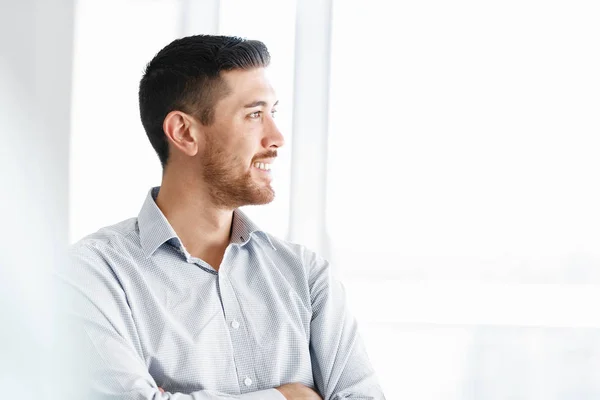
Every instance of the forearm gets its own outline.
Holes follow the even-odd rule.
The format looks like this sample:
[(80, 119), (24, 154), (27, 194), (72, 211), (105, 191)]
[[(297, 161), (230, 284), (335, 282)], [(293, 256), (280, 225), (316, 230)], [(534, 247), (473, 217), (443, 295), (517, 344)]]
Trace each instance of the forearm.
[(271, 389), (238, 395), (229, 395), (213, 391), (197, 391), (189, 394), (162, 392), (158, 389), (154, 389), (146, 391), (133, 393), (124, 397), (122, 395), (115, 397), (115, 399), (132, 400), (217, 400), (286, 400), (280, 392), (275, 389)]

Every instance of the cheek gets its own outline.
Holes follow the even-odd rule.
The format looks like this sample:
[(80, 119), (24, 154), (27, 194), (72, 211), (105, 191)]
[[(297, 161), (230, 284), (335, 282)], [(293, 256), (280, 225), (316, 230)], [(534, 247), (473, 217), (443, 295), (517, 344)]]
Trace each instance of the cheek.
[(242, 164), (245, 166), (250, 166), (253, 159), (259, 152), (260, 143), (255, 143), (256, 131), (256, 127), (251, 123), (238, 122), (230, 125), (227, 130), (221, 130), (222, 135), (219, 143), (221, 148), (226, 153), (223, 158), (237, 164)]
[(235, 157), (237, 161), (242, 163), (247, 166), (250, 166), (256, 154), (252, 145), (246, 141), (241, 141), (236, 143), (235, 150)]
[(238, 158), (245, 161), (249, 164), (253, 159), (256, 155), (257, 148), (255, 143), (252, 140), (252, 135), (242, 135), (237, 138), (231, 145), (232, 153)]

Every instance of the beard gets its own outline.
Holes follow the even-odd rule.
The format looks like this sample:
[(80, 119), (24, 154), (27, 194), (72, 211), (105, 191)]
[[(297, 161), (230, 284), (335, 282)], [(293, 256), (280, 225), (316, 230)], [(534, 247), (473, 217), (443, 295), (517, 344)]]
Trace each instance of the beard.
[(215, 205), (222, 208), (235, 209), (247, 205), (260, 205), (269, 203), (274, 200), (275, 195), (274, 191), (269, 183), (255, 181), (250, 170), (244, 167), (244, 161), (239, 157), (231, 155), (212, 140), (207, 140), (205, 151), (202, 160), (202, 169), (203, 177), (209, 189), (209, 193)]

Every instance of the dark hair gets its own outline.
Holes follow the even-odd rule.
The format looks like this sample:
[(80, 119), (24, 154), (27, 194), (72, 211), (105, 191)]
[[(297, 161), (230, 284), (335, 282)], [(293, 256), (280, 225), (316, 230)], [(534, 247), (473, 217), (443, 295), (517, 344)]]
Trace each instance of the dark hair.
[(141, 120), (147, 135), (164, 168), (167, 162), (169, 154), (168, 141), (163, 131), (163, 121), (170, 111), (178, 110), (197, 117), (203, 125), (212, 125), (214, 118), (214, 106), (217, 101), (228, 93), (229, 89), (220, 76), (220, 72), (236, 69), (249, 69), (268, 66), (270, 62), (270, 55), (264, 43), (254, 40), (248, 40), (238, 37), (203, 35), (196, 35), (175, 40), (161, 50), (147, 65), (139, 87), (139, 103)]

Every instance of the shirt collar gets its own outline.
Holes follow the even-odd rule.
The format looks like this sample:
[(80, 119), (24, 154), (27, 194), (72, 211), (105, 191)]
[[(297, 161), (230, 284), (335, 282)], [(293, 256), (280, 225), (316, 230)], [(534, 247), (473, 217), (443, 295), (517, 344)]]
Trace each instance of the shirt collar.
[(142, 207), (138, 216), (138, 222), (141, 246), (144, 253), (147, 258), (151, 256), (162, 244), (174, 238), (178, 239), (177, 235), (164, 215), (155, 202), (156, 197), (161, 187), (153, 187), (149, 192)]
[[(162, 212), (156, 204), (155, 200), (161, 187), (153, 187), (149, 191), (147, 196), (138, 216), (138, 222), (141, 246), (144, 253), (147, 258), (151, 256), (161, 245), (168, 241), (175, 239), (181, 244), (181, 242), (176, 233)], [(253, 233), (260, 233), (267, 241), (273, 249), (276, 249), (271, 240), (270, 236), (263, 231), (254, 223), (250, 219), (246, 214), (239, 209), (234, 210), (230, 243), (237, 244), (243, 246), (249, 242)]]
[(232, 226), (230, 243), (238, 244), (242, 246), (248, 243), (251, 238), (253, 233), (260, 233), (267, 241), (271, 247), (275, 250), (277, 249), (272, 242), (270, 236), (262, 230), (242, 211), (239, 208), (234, 211)]

